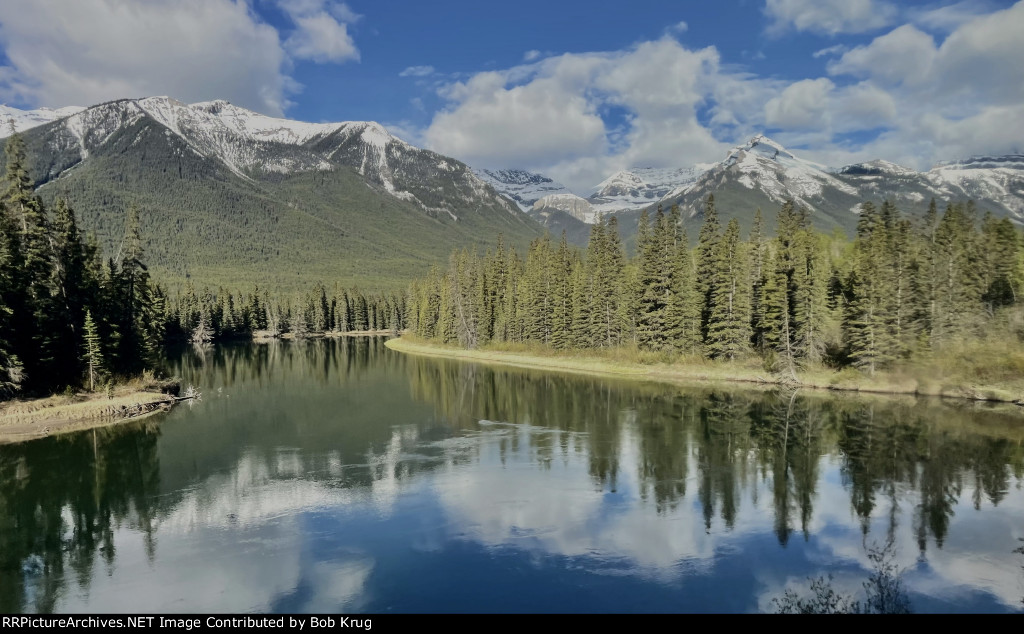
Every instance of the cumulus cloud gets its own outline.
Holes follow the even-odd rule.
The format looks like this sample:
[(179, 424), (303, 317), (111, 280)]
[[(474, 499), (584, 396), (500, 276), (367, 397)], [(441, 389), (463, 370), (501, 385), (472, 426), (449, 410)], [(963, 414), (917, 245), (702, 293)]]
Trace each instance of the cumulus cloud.
[(411, 66), (406, 68), (398, 74), (401, 77), (423, 77), (431, 75), (435, 72), (435, 67), (428, 65), (420, 65), (416, 66)]
[(1024, 57), (1024, 40), (1021, 36), (1021, 30), (1024, 25), (1024, 2), (1019, 2), (1010, 8), (973, 19), (949, 35), (937, 52), (935, 67), (936, 75), (936, 84), (946, 91), (957, 91), (966, 95), (981, 93), (988, 99), (1003, 104), (1020, 103), (1024, 98), (1024, 65), (1019, 63)]
[(359, 52), (348, 30), (348, 23), (355, 22), (359, 17), (345, 3), (334, 3), (323, 0), (279, 0), (279, 6), (291, 17), (295, 28), (285, 42), (286, 49), (294, 58), (314, 61), (318, 63), (337, 62), (359, 59)]
[(838, 60), (831, 62), (827, 68), (832, 75), (848, 74), (861, 77), (869, 77), (891, 84), (922, 82), (927, 80), (935, 56), (936, 48), (933, 38), (912, 25), (904, 25), (874, 40), (866, 46), (859, 46), (847, 52)]
[(765, 106), (765, 122), (769, 127), (802, 130), (811, 129), (825, 129), (828, 125), (828, 99), (835, 86), (831, 80), (825, 78), (798, 81), (787, 87), (779, 96), (768, 101)]
[(680, 21), (670, 27), (669, 26), (669, 30), (679, 33), (683, 33), (687, 31), (689, 27), (687, 21)]
[[(680, 156), (718, 157), (725, 146), (697, 121), (697, 109), (704, 99), (706, 78), (716, 72), (720, 59), (713, 48), (690, 51), (668, 37), (614, 53), (567, 54), (507, 70), (479, 73), (467, 81), (446, 85), (441, 94), (449, 105), (434, 117), (424, 136), (430, 147), (482, 166), (505, 167), (512, 165), (535, 168), (541, 163), (549, 173), (575, 188), (583, 190), (607, 176), (607, 172), (639, 163), (647, 165), (681, 165)], [(626, 112), (622, 130), (607, 127), (600, 111), (611, 106)]]
[[(1024, 40), (1016, 35), (1024, 18), (1024, 0), (1007, 9), (966, 19), (942, 40), (911, 23), (899, 26), (851, 49), (842, 44), (822, 49), (814, 56), (834, 56), (827, 66), (829, 76), (792, 80), (759, 76), (722, 63), (716, 48), (689, 49), (670, 36), (612, 52), (561, 55), (499, 71), (489, 71), (443, 87), (439, 94), (447, 103), (423, 132), (423, 140), (432, 148), (484, 167), (524, 167), (546, 173), (581, 194), (616, 170), (636, 166), (671, 167), (721, 159), (728, 147), (764, 131), (810, 159), (834, 166), (880, 158), (925, 170), (936, 161), (981, 153), (1018, 152), (1024, 141), (1024, 66), (1012, 61), (1024, 58)], [(842, 29), (854, 30), (853, 12)], [(888, 5), (876, 5), (889, 18)], [(809, 21), (792, 27), (811, 29)], [(829, 29), (841, 31), (839, 21)]]
[(294, 84), (285, 73), (288, 61), (275, 29), (258, 21), (245, 2), (230, 0), (155, 0), (145, 3), (116, 3), (103, 0), (38, 0), (28, 3), (11, 0), (0, 0), (0, 40), (9, 63), (0, 77), (0, 99), (54, 106), (87, 105), (115, 98), (168, 94), (189, 102), (219, 97), (272, 114), (282, 114)]
[(765, 13), (772, 21), (768, 28), (768, 34), (779, 35), (791, 29), (833, 35), (844, 33), (860, 33), (884, 27), (892, 23), (898, 13), (895, 6), (883, 0), (766, 0)]
[(290, 77), (293, 60), (306, 59), (318, 62), (338, 62), (358, 58), (358, 52), (345, 26), (359, 19), (345, 4), (323, 0), (278, 0), (278, 5), (293, 23), (283, 43), (279, 31), (259, 18), (246, 0), (150, 0), (146, 2), (112, 2), (108, 0), (34, 0), (28, 3), (15, 0), (0, 0), (0, 42), (8, 62), (0, 70), (0, 99), (35, 106), (90, 105), (115, 98), (169, 95), (188, 102), (221, 98), (267, 114), (282, 115), (300, 86)]
[(981, 15), (991, 13), (994, 9), (991, 2), (983, 0), (963, 0), (954, 4), (944, 6), (916, 8), (910, 10), (909, 14), (912, 21), (921, 27), (938, 31), (951, 32), (963, 24)]
[(541, 51), (535, 49), (529, 50), (524, 53), (523, 60), (527, 62), (533, 61), (542, 56)]
[(566, 66), (554, 68), (549, 75), (541, 76), (524, 85), (507, 86), (508, 74), (497, 72), (479, 73), (467, 81), (448, 86), (443, 93), (454, 105), (436, 115), (424, 136), (428, 145), (443, 153), (486, 165), (499, 156), (503, 162), (515, 165), (535, 160), (538, 155), (557, 160), (576, 155), (601, 154), (604, 149), (604, 124), (593, 103), (589, 102), (579, 85), (570, 76), (586, 69), (571, 69)]

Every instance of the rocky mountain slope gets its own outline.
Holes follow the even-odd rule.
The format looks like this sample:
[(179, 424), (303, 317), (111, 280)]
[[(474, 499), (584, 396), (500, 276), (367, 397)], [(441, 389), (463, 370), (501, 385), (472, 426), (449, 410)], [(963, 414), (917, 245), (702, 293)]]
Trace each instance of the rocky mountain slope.
[(473, 172), (482, 180), (493, 187), (498, 192), (514, 201), (519, 207), (521, 211), (529, 212), (537, 200), (553, 194), (571, 194), (568, 188), (546, 176), (518, 169), (491, 170), (478, 169)]
[(374, 122), (307, 123), (267, 117), (221, 101), (187, 104), (165, 97), (108, 102), (46, 122), (48, 114), (31, 111), (17, 115), (20, 122), (42, 121), (24, 132), (32, 163), (31, 172), (44, 198), (67, 194), (87, 227), (96, 231), (105, 247), (113, 251), (123, 225), (125, 208), (132, 203), (140, 205), (152, 264), (165, 276), (181, 279), (186, 277), (278, 285), (297, 278), (397, 286), (445, 256), (452, 247), (490, 244), (499, 232), (512, 242), (524, 243), (542, 230), (459, 161), (405, 143)]

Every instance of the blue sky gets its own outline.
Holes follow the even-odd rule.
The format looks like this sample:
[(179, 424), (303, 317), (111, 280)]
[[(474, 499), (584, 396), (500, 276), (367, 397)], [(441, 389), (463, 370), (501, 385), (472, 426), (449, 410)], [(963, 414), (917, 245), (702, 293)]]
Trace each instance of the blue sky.
[(310, 121), (377, 120), (405, 139), (482, 167), (522, 167), (542, 171), (582, 191), (618, 169), (634, 166), (678, 166), (720, 159), (729, 148), (762, 131), (807, 157), (833, 165), (880, 157), (923, 169), (936, 160), (1024, 150), (1024, 2), (935, 0), (895, 3), (885, 0), (727, 0), (719, 2), (618, 1), (489, 3), (465, 0), (426, 3), (392, 0), (35, 0), (0, 0), (0, 101), (16, 107), (87, 105), (114, 98), (168, 95), (190, 102), (221, 98), (263, 113)]

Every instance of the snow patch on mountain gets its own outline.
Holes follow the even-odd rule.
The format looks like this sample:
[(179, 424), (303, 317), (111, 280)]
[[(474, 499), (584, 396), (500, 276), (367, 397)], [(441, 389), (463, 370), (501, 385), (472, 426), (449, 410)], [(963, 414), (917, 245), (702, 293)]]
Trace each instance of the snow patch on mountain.
[(535, 215), (547, 215), (553, 210), (562, 211), (586, 223), (596, 223), (599, 214), (588, 201), (572, 193), (559, 193), (546, 195), (534, 202), (532, 209)]
[(664, 168), (638, 167), (617, 172), (596, 186), (592, 194), (588, 199), (596, 211), (602, 214), (626, 210), (638, 209), (650, 206), (673, 193), (684, 189), (696, 181), (702, 173), (713, 165), (698, 164), (690, 167)]
[(1024, 155), (1008, 155), (999, 157), (973, 157), (968, 159), (938, 164), (923, 175), (927, 181), (948, 198), (961, 198), (995, 202), (1002, 205), (1018, 222), (1024, 221)]
[(242, 179), (255, 181), (267, 175), (352, 168), (371, 186), (395, 198), (416, 204), (428, 214), (457, 220), (464, 211), (496, 208), (517, 215), (516, 207), (477, 178), (467, 166), (455, 160), (413, 146), (387, 132), (379, 123), (366, 121), (311, 123), (270, 117), (218, 100), (189, 104), (164, 96), (112, 101), (85, 109), (75, 108), (28, 116), (18, 110), (14, 126), (26, 129), (47, 124), (55, 126), (46, 131), (47, 143), (63, 157), (62, 170), (70, 169), (99, 150), (120, 131), (139, 124), (129, 147), (152, 137), (153, 127), (168, 141), (185, 144), (174, 151), (185, 151), (217, 162)]
[(544, 175), (519, 169), (488, 170), (484, 169), (473, 169), (474, 173), (478, 178), (492, 187), (500, 194), (514, 201), (521, 211), (526, 212), (532, 209), (536, 201), (551, 194), (571, 194), (567, 187)]
[(85, 107), (69, 106), (55, 109), (45, 108), (45, 107), (33, 110), (23, 110), (0, 104), (0, 139), (11, 135), (25, 130), (73, 115), (85, 110)]
[(826, 166), (799, 158), (774, 141), (763, 135), (757, 135), (746, 144), (733, 149), (719, 166), (724, 169), (731, 169), (739, 173), (744, 185), (750, 187), (749, 183), (753, 182), (775, 202), (781, 203), (790, 198), (799, 199), (808, 204), (812, 200), (821, 196), (826, 188), (834, 188), (848, 195), (857, 195), (857, 190), (831, 175)]

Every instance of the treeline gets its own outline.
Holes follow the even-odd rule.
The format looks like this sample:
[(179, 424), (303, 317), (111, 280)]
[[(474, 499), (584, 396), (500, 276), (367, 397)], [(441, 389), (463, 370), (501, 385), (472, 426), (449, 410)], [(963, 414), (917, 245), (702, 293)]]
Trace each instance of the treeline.
[(19, 134), (11, 136), (4, 147), (7, 161), (0, 204), (0, 401), (18, 394), (43, 394), (67, 388), (85, 387), (91, 390), (115, 380), (161, 367), (166, 344), (177, 341), (208, 342), (218, 338), (290, 335), (297, 338), (331, 332), (398, 331), (404, 329), (405, 295), (369, 294), (336, 286), (330, 295), (323, 284), (316, 284), (310, 291), (283, 299), (256, 288), (250, 293), (203, 289), (198, 294), (190, 282), (174, 297), (151, 279), (144, 260), (139, 207), (129, 206), (123, 235), (112, 258), (104, 260), (102, 247), (94, 234), (84, 235), (68, 199), (58, 196), (50, 210), (36, 193), (28, 173), (25, 146)]
[(202, 343), (222, 338), (263, 336), (276, 337), (287, 333), (296, 338), (328, 333), (399, 331), (404, 329), (405, 297), (400, 294), (367, 294), (357, 289), (346, 289), (336, 286), (330, 294), (322, 283), (316, 283), (310, 291), (283, 300), (256, 287), (249, 293), (231, 291), (221, 288), (215, 293), (207, 288), (197, 293), (192, 283), (187, 283), (182, 292), (168, 303), (166, 318), (167, 339)]
[(626, 346), (720, 359), (759, 355), (770, 369), (794, 374), (800, 364), (853, 365), (871, 372), (996, 329), (1024, 338), (1020, 301), (1024, 244), (1011, 221), (986, 215), (979, 220), (973, 204), (950, 203), (940, 215), (934, 200), (921, 220), (906, 219), (891, 203), (861, 205), (855, 239), (823, 235), (812, 230), (809, 211), (787, 201), (777, 214), (777, 238), (766, 237), (761, 210), (757, 211), (750, 235), (743, 241), (735, 218), (722, 229), (712, 195), (707, 198), (696, 247), (692, 249), (677, 206), (666, 214), (660, 207), (652, 220), (645, 211), (639, 220), (636, 257), (627, 258), (617, 232), (616, 218), (593, 225), (585, 253), (569, 247), (564, 236), (556, 247), (547, 236), (533, 241), (524, 259), (499, 240), (496, 249), (481, 257), (463, 250), (452, 254), (447, 271), (434, 270), (410, 287), (408, 326), (421, 336), (473, 348), (488, 342), (537, 343), (564, 350)]
[(20, 391), (37, 393), (64, 386), (88, 385), (92, 387), (111, 374), (129, 375), (151, 365), (163, 348), (165, 293), (150, 280), (143, 258), (138, 208), (130, 209), (126, 228), (115, 257), (104, 261), (96, 238), (80, 234), (74, 210), (65, 199), (58, 199), (50, 211), (35, 194), (33, 184), (27, 173), (24, 142), (15, 134), (6, 143), (7, 162), (0, 208), (0, 400)]

